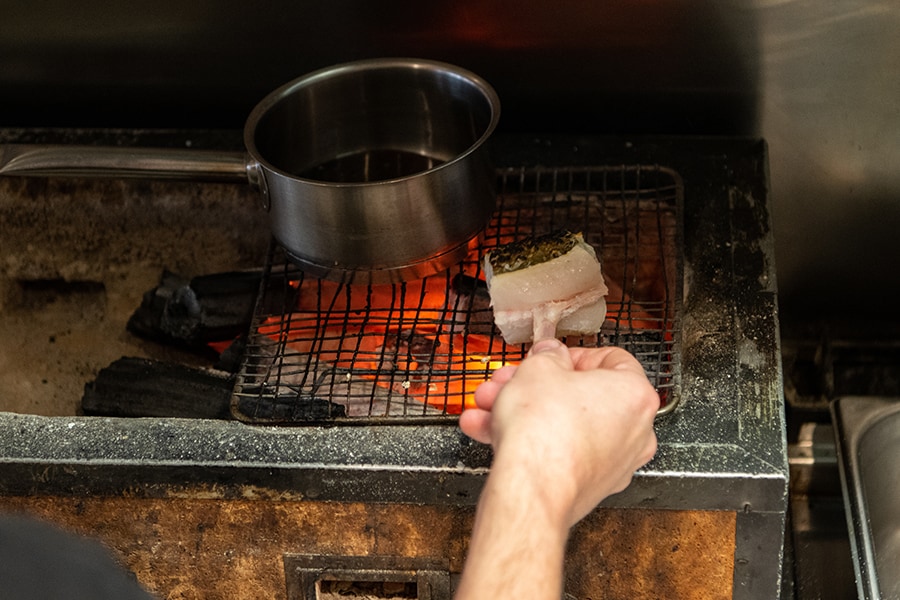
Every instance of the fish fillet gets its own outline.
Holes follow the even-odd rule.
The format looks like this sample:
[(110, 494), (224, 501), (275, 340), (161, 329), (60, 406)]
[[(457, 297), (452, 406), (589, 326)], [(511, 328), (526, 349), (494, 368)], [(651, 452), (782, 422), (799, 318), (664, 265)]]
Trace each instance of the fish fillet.
[(485, 255), (484, 266), (495, 322), (507, 344), (519, 344), (557, 336), (594, 334), (599, 331), (606, 316), (606, 304), (605, 297), (608, 291), (594, 247), (584, 241), (581, 233), (559, 232), (498, 247)]

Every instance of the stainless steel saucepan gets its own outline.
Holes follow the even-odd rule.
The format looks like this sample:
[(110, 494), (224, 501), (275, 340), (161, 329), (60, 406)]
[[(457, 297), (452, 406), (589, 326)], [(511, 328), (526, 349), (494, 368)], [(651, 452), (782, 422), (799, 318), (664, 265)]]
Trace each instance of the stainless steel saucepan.
[(310, 73), (273, 91), (253, 109), (244, 127), (245, 152), (232, 153), (191, 150), (75, 146), (5, 145), (0, 148), (0, 175), (50, 176), (55, 175), (133, 177), (246, 182), (259, 189), (269, 214), (272, 233), (294, 262), (315, 276), (355, 283), (382, 283), (416, 279), (441, 271), (460, 261), (489, 220), (495, 206), (494, 177), (485, 144), (499, 122), (499, 99), (491, 86), (475, 74), (445, 63), (412, 59), (373, 59), (343, 64)]

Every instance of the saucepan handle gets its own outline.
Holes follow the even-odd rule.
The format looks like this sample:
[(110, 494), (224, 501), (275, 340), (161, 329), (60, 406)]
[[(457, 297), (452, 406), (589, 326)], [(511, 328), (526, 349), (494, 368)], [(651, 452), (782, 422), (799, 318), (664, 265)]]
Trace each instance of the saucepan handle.
[(258, 164), (243, 152), (230, 152), (182, 149), (20, 144), (5, 144), (0, 147), (0, 175), (104, 177), (213, 181), (258, 184)]

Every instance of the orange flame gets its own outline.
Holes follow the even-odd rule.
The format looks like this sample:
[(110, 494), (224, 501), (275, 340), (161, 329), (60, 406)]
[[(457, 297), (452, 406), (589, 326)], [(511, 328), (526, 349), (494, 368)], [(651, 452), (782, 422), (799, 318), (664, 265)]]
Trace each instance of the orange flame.
[[(448, 305), (446, 280), (440, 276), (398, 285), (349, 286), (325, 280), (305, 279), (295, 310), (286, 315), (268, 318), (258, 332), (280, 342), (291, 355), (303, 356), (347, 373), (346, 377), (367, 382), (452, 415), (474, 405), (473, 391), (497, 369), (506, 364), (518, 364), (527, 349), (521, 346), (506, 346), (498, 336), (463, 333), (461, 327), (453, 324), (453, 307)], [(661, 320), (631, 303), (619, 286), (614, 284), (610, 286), (609, 316), (616, 317), (619, 306), (628, 306), (627, 325), (630, 330), (659, 330)]]

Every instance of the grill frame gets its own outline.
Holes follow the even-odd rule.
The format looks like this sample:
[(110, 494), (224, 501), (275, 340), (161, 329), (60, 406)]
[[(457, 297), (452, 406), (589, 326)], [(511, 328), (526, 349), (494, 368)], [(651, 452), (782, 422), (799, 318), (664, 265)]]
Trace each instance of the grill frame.
[(242, 422), (280, 425), (453, 423), (470, 393), (499, 365), (521, 361), (527, 350), (527, 345), (507, 345), (496, 331), (484, 333), (493, 326), (489, 307), (465, 295), (453, 295), (457, 278), (483, 279), (481, 257), (493, 246), (562, 229), (578, 231), (598, 250), (607, 282), (618, 294), (610, 293), (607, 319), (598, 335), (565, 339), (571, 345), (591, 346), (614, 345), (630, 350), (640, 360), (662, 399), (661, 415), (676, 409), (680, 395), (680, 332), (683, 271), (683, 185), (677, 171), (657, 165), (623, 164), (564, 167), (508, 167), (497, 170), (498, 205), (490, 224), (475, 241), (465, 261), (444, 273), (413, 282), (377, 286), (334, 283), (313, 278), (291, 263), (279, 245), (272, 243), (232, 401), (232, 414)]

